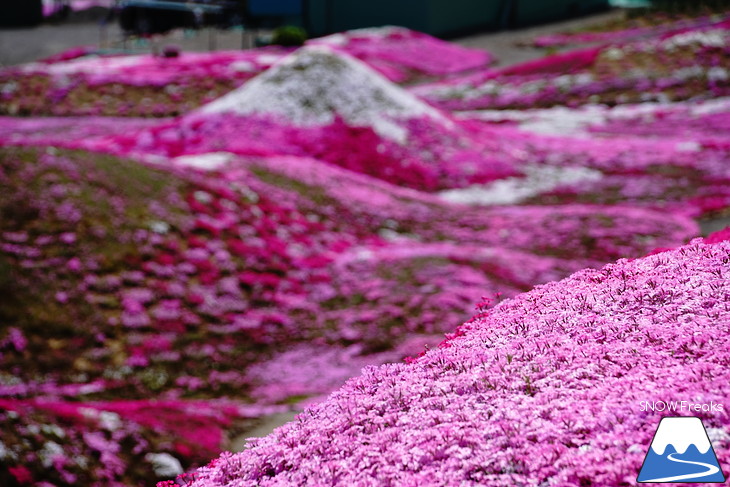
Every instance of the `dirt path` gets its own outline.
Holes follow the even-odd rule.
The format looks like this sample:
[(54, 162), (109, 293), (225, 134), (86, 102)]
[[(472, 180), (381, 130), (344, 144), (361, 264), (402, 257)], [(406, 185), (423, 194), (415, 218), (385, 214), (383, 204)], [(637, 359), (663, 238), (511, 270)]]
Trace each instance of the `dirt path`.
[(291, 412), (286, 413), (281, 413), (266, 417), (255, 427), (232, 439), (230, 443), (230, 450), (236, 452), (241, 451), (245, 448), (248, 438), (257, 437), (262, 437), (266, 436), (276, 428), (294, 420), (297, 413)]
[(454, 40), (458, 44), (468, 47), (488, 50), (498, 58), (498, 66), (506, 66), (521, 63), (546, 56), (546, 50), (527, 46), (537, 36), (575, 30), (602, 23), (617, 18), (621, 18), (625, 13), (620, 10), (614, 10), (575, 19), (527, 28), (497, 32), (489, 32), (470, 36)]

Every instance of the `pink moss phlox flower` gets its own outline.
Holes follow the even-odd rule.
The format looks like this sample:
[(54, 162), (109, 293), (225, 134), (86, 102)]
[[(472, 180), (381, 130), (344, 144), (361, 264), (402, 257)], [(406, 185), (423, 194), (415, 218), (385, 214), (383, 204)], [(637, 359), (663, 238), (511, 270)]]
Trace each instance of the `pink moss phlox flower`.
[[(195, 473), (194, 487), (347, 483), (363, 485), (412, 484), (447, 485), (538, 485), (548, 483), (576, 486), (595, 481), (606, 486), (625, 485), (625, 478), (637, 473), (661, 415), (639, 410), (640, 400), (722, 401), (730, 392), (727, 358), (730, 316), (723, 301), (730, 293), (724, 274), (730, 261), (730, 244), (724, 241), (710, 246), (697, 239), (686, 247), (632, 261), (620, 261), (598, 270), (586, 270), (505, 301), (462, 326), (452, 338), (410, 363), (369, 368), (327, 399), (241, 453), (227, 454)], [(718, 432), (715, 447), (721, 464), (728, 461), (728, 421), (725, 415), (701, 413), (707, 427)]]
[(618, 30), (591, 32), (561, 33), (542, 35), (534, 39), (533, 44), (537, 47), (553, 47), (601, 42), (602, 43), (622, 43), (644, 37), (665, 36), (695, 28), (718, 24), (724, 22), (726, 18), (719, 19), (715, 16), (708, 16), (695, 19), (683, 19), (672, 22), (666, 22), (656, 25), (629, 28)]

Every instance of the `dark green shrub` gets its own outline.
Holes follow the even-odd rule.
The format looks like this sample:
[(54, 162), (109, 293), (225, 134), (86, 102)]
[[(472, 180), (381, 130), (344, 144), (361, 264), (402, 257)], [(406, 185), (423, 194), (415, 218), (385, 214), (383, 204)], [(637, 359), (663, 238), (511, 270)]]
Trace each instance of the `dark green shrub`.
[(307, 32), (302, 28), (294, 26), (283, 26), (276, 29), (273, 34), (271, 43), (275, 45), (287, 46), (287, 47), (303, 45), (307, 38)]

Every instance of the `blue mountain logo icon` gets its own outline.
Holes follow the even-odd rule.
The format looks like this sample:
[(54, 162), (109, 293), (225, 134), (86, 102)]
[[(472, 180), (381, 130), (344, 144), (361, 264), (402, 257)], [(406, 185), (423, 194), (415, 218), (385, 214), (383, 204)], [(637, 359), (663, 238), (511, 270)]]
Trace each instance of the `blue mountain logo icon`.
[(636, 482), (645, 483), (649, 482), (656, 483), (723, 483), (725, 479), (710, 441), (701, 419), (696, 417), (665, 417), (661, 421), (654, 436)]

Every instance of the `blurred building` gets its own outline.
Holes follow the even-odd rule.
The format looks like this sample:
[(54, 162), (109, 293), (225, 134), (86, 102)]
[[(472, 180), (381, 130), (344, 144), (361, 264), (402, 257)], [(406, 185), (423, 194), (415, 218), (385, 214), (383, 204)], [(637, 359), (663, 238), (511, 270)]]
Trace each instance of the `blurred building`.
[[(517, 27), (563, 19), (609, 8), (609, 0), (553, 0), (547, 4), (544, 0), (372, 0), (364, 1), (342, 0), (117, 0), (123, 30), (140, 33), (162, 32), (179, 27), (193, 28), (208, 24), (226, 27), (241, 25), (251, 28), (293, 25), (304, 27), (311, 37), (352, 29), (386, 25), (397, 25), (443, 37), (478, 31)], [(99, 3), (88, 0), (0, 0), (0, 26), (36, 25), (51, 16), (57, 16), (70, 10), (74, 2)]]
[(609, 8), (608, 0), (554, 0), (548, 3), (543, 0), (374, 0), (363, 1), (341, 0), (248, 0), (246, 10), (253, 21), (272, 23), (278, 19), (279, 23), (289, 23), (303, 26), (313, 37), (351, 29), (387, 25), (397, 25), (439, 36), (447, 36), (488, 29), (508, 28), (557, 20)]

